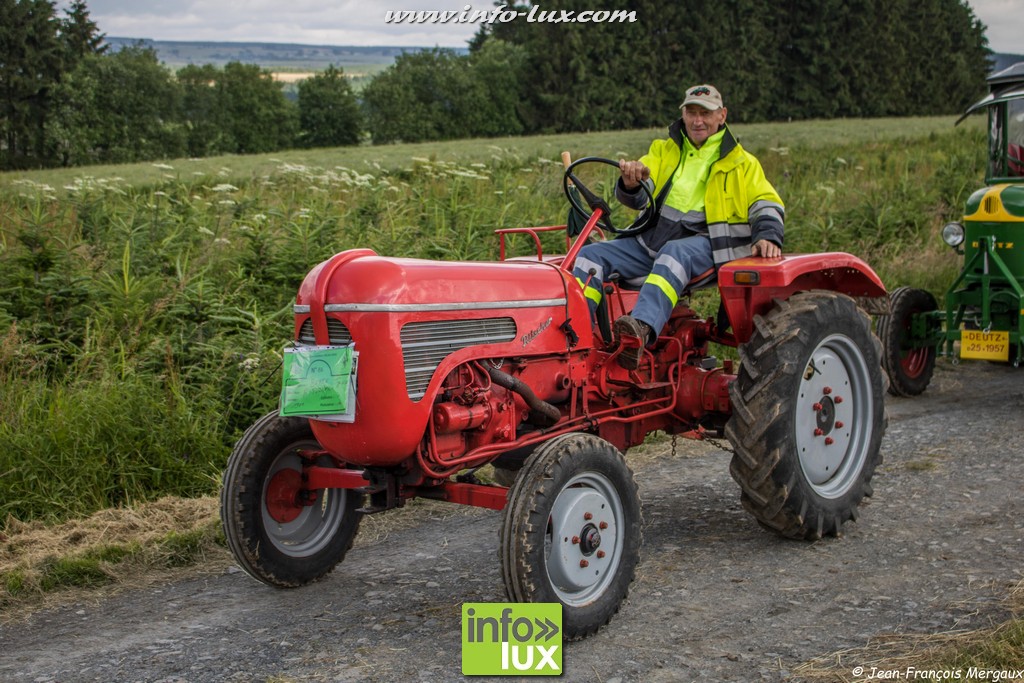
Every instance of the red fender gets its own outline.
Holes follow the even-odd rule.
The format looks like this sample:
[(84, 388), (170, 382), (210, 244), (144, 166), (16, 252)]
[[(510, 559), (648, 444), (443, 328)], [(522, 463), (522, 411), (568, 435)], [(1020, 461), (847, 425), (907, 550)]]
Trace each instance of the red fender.
[(874, 298), (888, 296), (883, 283), (871, 267), (858, 257), (841, 252), (814, 254), (794, 254), (772, 259), (750, 257), (732, 261), (721, 267), (718, 276), (721, 298), (732, 326), (737, 343), (746, 343), (752, 335), (754, 315), (765, 315), (772, 307), (774, 299), (786, 299), (796, 292), (818, 289), (837, 291), (855, 298)]

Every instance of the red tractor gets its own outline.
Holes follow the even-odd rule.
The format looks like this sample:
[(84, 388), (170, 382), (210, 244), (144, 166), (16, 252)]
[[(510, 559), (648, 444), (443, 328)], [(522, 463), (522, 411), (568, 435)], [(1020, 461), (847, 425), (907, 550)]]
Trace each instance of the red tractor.
[[(595, 632), (617, 612), (633, 579), (641, 542), (641, 504), (624, 453), (655, 430), (697, 438), (725, 433), (734, 448), (730, 471), (742, 490), (742, 505), (764, 526), (787, 538), (812, 539), (838, 534), (868, 494), (886, 424), (880, 347), (864, 309), (886, 300), (886, 290), (869, 265), (845, 253), (740, 259), (716, 272), (722, 307), (718, 318), (702, 319), (683, 298), (654, 345), (643, 350), (639, 368), (627, 371), (615, 361), (628, 340), (613, 340), (607, 322), (631, 310), (638, 293), (612, 281), (595, 326), (571, 267), (580, 248), (599, 227), (621, 234), (640, 229), (644, 215), (623, 231), (612, 226), (607, 206), (578, 181), (573, 169), (584, 163), (613, 160), (579, 159), (566, 170), (567, 196), (587, 222), (563, 255), (543, 255), (540, 234), (566, 227), (502, 229), (500, 262), (447, 262), (383, 257), (366, 248), (345, 251), (316, 266), (304, 279), (295, 302), (294, 353), (326, 354), (348, 349), (358, 355), (323, 374), (349, 395), (343, 413), (284, 418), (276, 411), (257, 421), (236, 445), (224, 474), (221, 513), (228, 544), (242, 569), (270, 586), (297, 587), (321, 578), (346, 556), (363, 515), (393, 509), (418, 496), (504, 511), (498, 550), (508, 600), (562, 603), (564, 636), (575, 639)], [(505, 259), (504, 239), (508, 233), (526, 233), (537, 245), (536, 257)], [(739, 363), (718, 363), (708, 350), (710, 341), (738, 348)], [(480, 483), (471, 472), (490, 463), (510, 487)]]

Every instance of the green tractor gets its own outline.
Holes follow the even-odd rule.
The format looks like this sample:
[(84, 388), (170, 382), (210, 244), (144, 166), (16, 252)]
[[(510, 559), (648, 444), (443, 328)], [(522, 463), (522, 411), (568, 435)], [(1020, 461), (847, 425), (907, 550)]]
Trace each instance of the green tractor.
[(877, 333), (883, 344), (883, 364), (890, 378), (890, 393), (903, 397), (921, 394), (929, 384), (938, 354), (948, 357), (956, 364), (962, 359), (976, 359), (1019, 366), (1024, 348), (1024, 61), (988, 77), (989, 94), (969, 108), (961, 119), (973, 112), (987, 108), (989, 120), (989, 157), (985, 175), (986, 186), (970, 195), (962, 222), (949, 223), (942, 228), (942, 240), (964, 257), (963, 269), (945, 293), (945, 309), (940, 311), (934, 296), (928, 292), (903, 286), (891, 292), (889, 313), (878, 318)]

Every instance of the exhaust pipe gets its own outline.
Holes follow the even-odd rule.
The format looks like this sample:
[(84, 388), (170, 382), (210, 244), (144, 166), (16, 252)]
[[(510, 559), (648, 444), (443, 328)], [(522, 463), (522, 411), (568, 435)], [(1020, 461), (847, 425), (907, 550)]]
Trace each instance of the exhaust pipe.
[(518, 394), (522, 397), (531, 411), (531, 415), (540, 426), (545, 427), (552, 426), (558, 422), (562, 416), (560, 411), (555, 406), (540, 399), (529, 386), (517, 378), (487, 364), (483, 363), (485, 369), (494, 383)]

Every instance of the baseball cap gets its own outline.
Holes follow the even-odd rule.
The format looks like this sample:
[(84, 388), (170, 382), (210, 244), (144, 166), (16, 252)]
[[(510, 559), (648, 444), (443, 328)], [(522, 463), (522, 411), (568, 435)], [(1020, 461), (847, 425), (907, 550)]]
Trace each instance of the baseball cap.
[(686, 92), (686, 96), (684, 101), (680, 107), (681, 109), (690, 104), (695, 104), (712, 111), (722, 108), (724, 106), (721, 95), (715, 87), (710, 85), (705, 84), (691, 87)]

